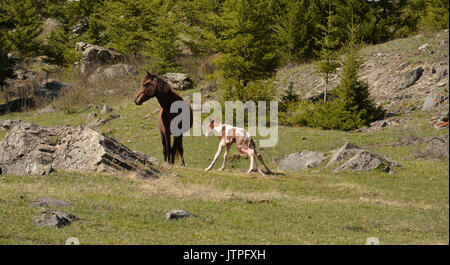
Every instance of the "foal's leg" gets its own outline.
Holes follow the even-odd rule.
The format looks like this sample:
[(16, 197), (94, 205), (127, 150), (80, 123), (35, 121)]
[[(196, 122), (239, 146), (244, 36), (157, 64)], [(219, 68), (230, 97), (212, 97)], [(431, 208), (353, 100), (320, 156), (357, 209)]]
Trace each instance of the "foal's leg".
[(232, 143), (228, 143), (227, 142), (226, 147), (224, 154), (224, 158), (222, 167), (219, 169), (220, 171), (224, 170), (224, 169), (226, 165), (226, 161), (228, 157), (228, 153), (231, 147)]
[(224, 138), (219, 144), (218, 150), (212, 162), (205, 170), (205, 171), (209, 171), (214, 165), (216, 162), (218, 158), (222, 152), (223, 147), (226, 145), (225, 140)]
[(255, 153), (253, 149), (251, 148), (240, 148), (240, 150), (241, 152), (249, 155), (250, 159), (250, 167), (247, 173), (253, 172), (255, 169)]
[(256, 157), (259, 159), (269, 174), (270, 174), (274, 173), (268, 168), (263, 159), (261, 155), (255, 150)]

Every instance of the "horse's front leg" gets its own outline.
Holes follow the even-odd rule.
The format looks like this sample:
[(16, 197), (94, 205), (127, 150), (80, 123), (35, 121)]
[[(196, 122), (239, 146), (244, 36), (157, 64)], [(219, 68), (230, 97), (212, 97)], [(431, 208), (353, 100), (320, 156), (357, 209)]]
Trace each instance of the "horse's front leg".
[(162, 132), (160, 132), (161, 140), (163, 148), (163, 153), (164, 161), (167, 162), (168, 162), (168, 151), (166, 138), (164, 133)]
[(206, 171), (212, 170), (211, 169), (214, 165), (222, 152), (224, 146), (226, 145), (225, 140), (224, 138), (219, 144), (218, 150), (212, 162), (205, 170)]

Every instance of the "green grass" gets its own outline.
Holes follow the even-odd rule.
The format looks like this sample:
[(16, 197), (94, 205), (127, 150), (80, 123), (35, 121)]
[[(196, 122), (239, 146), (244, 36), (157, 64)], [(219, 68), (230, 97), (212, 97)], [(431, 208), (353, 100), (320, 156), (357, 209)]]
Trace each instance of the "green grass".
[[(129, 173), (107, 174), (66, 172), (59, 170), (47, 176), (22, 176), (0, 175), (0, 244), (63, 244), (68, 237), (75, 236), (84, 244), (364, 244), (367, 237), (377, 236), (383, 244), (449, 244), (449, 161), (433, 161), (405, 159), (410, 153), (420, 150), (423, 146), (390, 147), (385, 145), (405, 137), (437, 136), (448, 133), (448, 129), (436, 130), (429, 125), (427, 115), (419, 111), (402, 116), (410, 120), (393, 128), (367, 133), (352, 133), (304, 128), (279, 127), (279, 143), (274, 148), (265, 148), (260, 152), (273, 170), (277, 166), (271, 159), (307, 149), (326, 152), (339, 147), (347, 141), (387, 155), (401, 163), (403, 167), (390, 174), (377, 172), (367, 173), (331, 173), (330, 169), (321, 168), (302, 171), (286, 171), (284, 176), (272, 177), (246, 173), (250, 160), (243, 158), (227, 164), (228, 169), (222, 173), (216, 170), (206, 173), (202, 170), (209, 164), (217, 149), (218, 138), (184, 137), (186, 168), (168, 166), (170, 171), (183, 177), (165, 177), (155, 180), (136, 179)], [(129, 100), (119, 101), (111, 105), (120, 117), (97, 129), (104, 132), (108, 128), (114, 129), (110, 136), (134, 150), (138, 150), (161, 160), (162, 152), (154, 110), (159, 108), (157, 101), (153, 99), (141, 106), (136, 106)], [(34, 226), (33, 219), (42, 209), (30, 207), (26, 202), (41, 197), (57, 198), (72, 202), (76, 207), (65, 209), (82, 219), (60, 229)], [(61, 112), (53, 114), (37, 115), (35, 111), (18, 114), (2, 115), (0, 119), (22, 119), (42, 125), (80, 125), (88, 123), (87, 114), (99, 110), (93, 109), (68, 115)], [(172, 209), (184, 209), (201, 217), (167, 222), (163, 216)], [(215, 169), (220, 167), (222, 157), (216, 164)], [(0, 139), (6, 133), (0, 129)], [(233, 146), (231, 154), (238, 152)]]

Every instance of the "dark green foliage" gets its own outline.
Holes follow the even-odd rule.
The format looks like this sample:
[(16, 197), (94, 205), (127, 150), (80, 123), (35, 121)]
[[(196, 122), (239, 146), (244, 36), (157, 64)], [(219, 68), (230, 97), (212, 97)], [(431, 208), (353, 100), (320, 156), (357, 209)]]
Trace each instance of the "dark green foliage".
[(5, 85), (5, 79), (10, 78), (13, 76), (13, 64), (14, 64), (13, 60), (8, 57), (8, 51), (6, 47), (6, 42), (2, 36), (0, 36), (0, 91), (3, 85)]
[(426, 0), (426, 7), (425, 14), (423, 18), (424, 25), (427, 29), (431, 29), (431, 30), (447, 28), (449, 27), (449, 0)]
[(384, 117), (384, 110), (380, 107), (376, 107), (370, 98), (368, 82), (358, 80), (358, 72), (363, 60), (359, 57), (358, 52), (361, 47), (361, 43), (356, 40), (356, 35), (357, 29), (352, 25), (349, 29), (349, 42), (346, 44), (344, 58), (342, 61), (342, 70), (340, 84), (334, 90), (334, 94), (338, 97), (331, 102), (317, 105), (314, 110), (314, 113), (309, 124), (311, 126), (326, 129), (348, 130), (353, 129), (367, 125), (371, 122)]
[(319, 53), (319, 59), (315, 65), (316, 70), (320, 75), (324, 77), (325, 81), (324, 98), (324, 102), (327, 102), (327, 97), (328, 87), (330, 75), (336, 73), (336, 70), (340, 65), (338, 61), (338, 53), (336, 52), (338, 45), (338, 41), (332, 36), (337, 30), (332, 24), (332, 20), (333, 16), (331, 8), (331, 3), (329, 3), (328, 8), (327, 24), (328, 25), (324, 26), (320, 24), (318, 26), (322, 29), (323, 33), (322, 39), (318, 41), (322, 47)]
[(38, 38), (41, 32), (40, 23), (41, 16), (37, 9), (37, 1), (29, 0), (2, 0), (0, 3), (0, 17), (1, 33), (7, 46), (14, 52), (17, 52), (21, 59), (28, 58), (37, 54), (39, 50), (41, 42)]
[(227, 79), (234, 79), (239, 81), (245, 86), (249, 81), (271, 77), (270, 76), (275, 73), (276, 68), (279, 64), (280, 57), (277, 51), (278, 49), (273, 26), (276, 22), (277, 1), (271, 0), (231, 0), (225, 2), (223, 15), (221, 19), (224, 28), (220, 35), (219, 50), (221, 55), (217, 61), (217, 64), (222, 76)]

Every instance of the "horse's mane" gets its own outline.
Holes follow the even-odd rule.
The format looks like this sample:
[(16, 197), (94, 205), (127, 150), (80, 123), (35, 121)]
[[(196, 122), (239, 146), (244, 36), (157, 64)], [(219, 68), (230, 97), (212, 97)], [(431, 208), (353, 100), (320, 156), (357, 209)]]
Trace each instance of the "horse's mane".
[(163, 79), (158, 76), (155, 75), (156, 79), (156, 86), (157, 90), (161, 93), (166, 94), (170, 92), (171, 92), (181, 99), (182, 99), (182, 97), (172, 89), (170, 85)]

